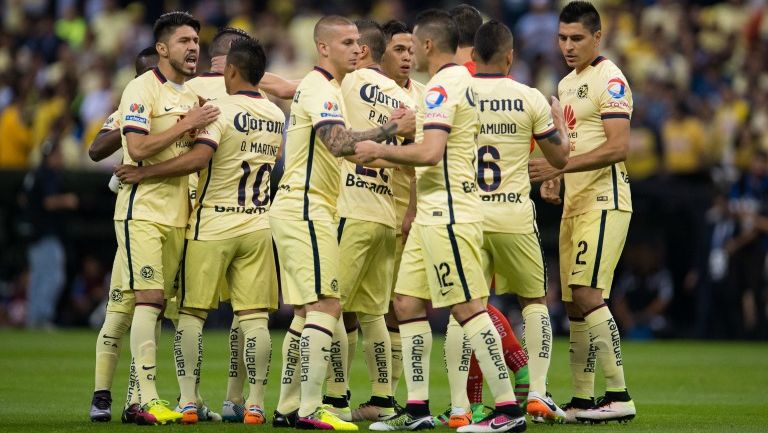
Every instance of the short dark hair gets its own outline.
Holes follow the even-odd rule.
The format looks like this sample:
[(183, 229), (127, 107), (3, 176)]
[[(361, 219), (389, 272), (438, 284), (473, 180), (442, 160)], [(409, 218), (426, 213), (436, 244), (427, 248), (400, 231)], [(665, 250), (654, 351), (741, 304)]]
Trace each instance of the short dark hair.
[[(157, 64), (157, 59), (159, 55), (154, 45), (141, 50), (136, 57), (135, 62), (135, 68), (137, 76), (142, 74), (148, 69)], [(153, 57), (155, 57), (154, 61), (148, 60)]]
[(250, 38), (241, 38), (232, 42), (232, 44), (227, 55), (227, 64), (231, 64), (238, 69), (241, 76), (252, 85), (257, 85), (260, 81), (265, 73), (266, 61), (266, 56), (263, 48), (257, 40)]
[(189, 12), (183, 11), (174, 11), (163, 14), (155, 21), (153, 31), (155, 41), (157, 42), (171, 34), (179, 27), (184, 26), (190, 26), (197, 32), (199, 32), (201, 26), (199, 21), (192, 16)]
[(416, 22), (415, 26), (419, 26), (419, 33), (423, 33), (428, 36), (434, 41), (435, 45), (440, 51), (448, 53), (455, 53), (458, 46), (458, 33), (455, 22), (447, 12), (436, 9), (428, 9), (417, 16)]
[(483, 23), (483, 20), (478, 10), (470, 5), (464, 4), (460, 4), (460, 5), (453, 7), (449, 12), (456, 25), (459, 37), (458, 47), (468, 47), (473, 46), (476, 32)]
[(228, 27), (223, 27), (216, 34), (211, 41), (209, 48), (209, 56), (214, 57), (228, 54), (230, 46), (235, 40), (243, 38), (252, 38), (246, 31), (238, 28)]
[(511, 32), (506, 25), (495, 20), (491, 20), (480, 26), (475, 35), (474, 42), (474, 52), (482, 63), (489, 63), (499, 53), (507, 52), (513, 45), (513, 37)]
[(563, 8), (559, 16), (559, 21), (566, 24), (579, 22), (588, 30), (593, 34), (601, 29), (601, 21), (599, 13), (592, 4), (586, 1), (572, 1)]
[(382, 30), (385, 38), (385, 43), (387, 43), (391, 40), (394, 35), (399, 34), (409, 34), (413, 31), (403, 22), (398, 20), (390, 20), (382, 26)]
[(377, 22), (367, 19), (355, 20), (355, 24), (357, 27), (360, 35), (359, 44), (368, 46), (373, 60), (378, 63), (381, 59), (386, 48), (386, 44), (382, 28)]

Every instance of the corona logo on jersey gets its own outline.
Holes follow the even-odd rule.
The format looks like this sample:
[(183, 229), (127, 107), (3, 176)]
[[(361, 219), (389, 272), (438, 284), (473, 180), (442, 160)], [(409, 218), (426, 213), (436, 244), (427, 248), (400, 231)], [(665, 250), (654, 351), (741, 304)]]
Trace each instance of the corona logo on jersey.
[(443, 86), (436, 86), (429, 89), (426, 94), (425, 98), (425, 102), (428, 108), (431, 109), (437, 108), (447, 101), (448, 97), (446, 90)]
[(626, 89), (626, 83), (619, 78), (612, 78), (608, 83), (607, 90), (610, 96), (615, 99), (620, 99), (624, 97)]
[(398, 100), (382, 92), (379, 86), (366, 83), (360, 88), (360, 98), (372, 105), (382, 104), (397, 109), (403, 104)]
[(574, 111), (571, 105), (566, 105), (564, 108), (564, 116), (569, 130), (574, 130), (576, 125), (576, 120)]
[(284, 123), (255, 117), (248, 112), (238, 112), (235, 116), (233, 124), (236, 130), (248, 134), (249, 131), (265, 131), (273, 133), (282, 134)]

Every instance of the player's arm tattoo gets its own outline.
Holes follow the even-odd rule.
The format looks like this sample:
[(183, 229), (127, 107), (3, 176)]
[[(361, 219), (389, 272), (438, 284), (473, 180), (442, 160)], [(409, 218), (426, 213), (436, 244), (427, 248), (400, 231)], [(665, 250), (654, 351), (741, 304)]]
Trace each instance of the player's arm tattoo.
[(397, 129), (397, 124), (392, 121), (384, 125), (367, 130), (360, 131), (345, 128), (339, 124), (324, 125), (317, 129), (317, 135), (329, 149), (334, 156), (338, 157), (352, 155), (355, 153), (355, 144), (360, 141), (371, 140), (376, 142), (380, 142), (394, 135)]

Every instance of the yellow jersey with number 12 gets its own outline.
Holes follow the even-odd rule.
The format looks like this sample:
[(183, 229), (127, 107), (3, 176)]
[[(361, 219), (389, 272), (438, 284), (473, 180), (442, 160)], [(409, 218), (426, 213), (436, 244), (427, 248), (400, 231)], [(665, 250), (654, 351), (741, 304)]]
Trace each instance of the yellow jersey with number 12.
[(340, 168), (340, 159), (334, 156), (316, 135), (317, 128), (326, 125), (337, 124), (346, 128), (344, 103), (339, 83), (329, 72), (319, 67), (314, 67), (299, 84), (291, 105), (285, 150), (285, 168), (270, 213), (273, 217), (286, 220), (311, 220), (334, 221), (336, 217), (336, 207), (339, 190)]
[(460, 223), (482, 222), (483, 218), (480, 208), (481, 204), (476, 184), (477, 164), (477, 137), (479, 130), (479, 120), (475, 105), (475, 96), (472, 87), (472, 76), (465, 67), (454, 64), (446, 64), (439, 69), (426, 85), (425, 95), (421, 103), (423, 115), (417, 116), (417, 129), (416, 142), (423, 141), (423, 133), (434, 128), (448, 132), (448, 139), (441, 161), (434, 167), (416, 167), (417, 187), (417, 213), (415, 222), (422, 225), (438, 225)]
[[(367, 167), (343, 160), (341, 164), (341, 177), (340, 192), (337, 205), (340, 217), (380, 223), (394, 228), (396, 224), (395, 217), (392, 177), (393, 170), (389, 169)], [(403, 105), (413, 107), (413, 101), (400, 86), (377, 68), (362, 68), (346, 75), (342, 83), (341, 88), (347, 114), (347, 119), (352, 129), (363, 130), (379, 127), (388, 122), (393, 111)], [(393, 137), (385, 142), (390, 145), (401, 145), (405, 141), (400, 137)]]
[(200, 172), (199, 193), (187, 228), (186, 239), (203, 240), (222, 240), (236, 237), (269, 227), (267, 214), (270, 202), (270, 175), (281, 144), (284, 125), (284, 114), (277, 106), (257, 92), (243, 91), (208, 102), (222, 110), (218, 119), (199, 132), (194, 145), (208, 145), (216, 151), (206, 168)]
[[(118, 112), (121, 116), (123, 139), (123, 162), (127, 164), (145, 166), (159, 163), (185, 153), (192, 144), (192, 136), (185, 134), (157, 154), (137, 163), (129, 157), (125, 135), (129, 133), (148, 134), (159, 134), (176, 124), (198, 101), (197, 97), (187, 86), (168, 81), (156, 67), (131, 81), (123, 92)], [(188, 178), (184, 176), (146, 180), (134, 185), (120, 185), (114, 213), (114, 220), (146, 220), (174, 227), (186, 227), (189, 212), (188, 189)]]
[(476, 104), (480, 117), (478, 182), (484, 215), (484, 232), (529, 234), (536, 231), (534, 205), (530, 198), (530, 178), (528, 172), (531, 139), (543, 139), (557, 133), (546, 98), (539, 91), (517, 82), (502, 74), (480, 74), (475, 75), (473, 87), (476, 93)]
[[(623, 74), (617, 66), (600, 55), (588, 66), (578, 74), (574, 70), (559, 82), (558, 92), (564, 111), (564, 118), (568, 127), (571, 146), (571, 157), (589, 152), (602, 145), (607, 141), (602, 120), (616, 118), (630, 119), (633, 107), (632, 93)], [(604, 210), (613, 209), (632, 212), (632, 206), (629, 179), (624, 162), (618, 162), (610, 166), (595, 170), (564, 174), (564, 180), (566, 188), (563, 217), (570, 217), (582, 214), (592, 210)]]

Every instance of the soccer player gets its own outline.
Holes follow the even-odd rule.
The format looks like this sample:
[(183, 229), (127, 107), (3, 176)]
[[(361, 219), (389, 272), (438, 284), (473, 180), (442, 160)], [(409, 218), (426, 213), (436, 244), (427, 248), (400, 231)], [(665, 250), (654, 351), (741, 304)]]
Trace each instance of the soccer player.
[(495, 274), (497, 294), (511, 293), (516, 295), (522, 309), (530, 382), (530, 391), (527, 397), (527, 412), (535, 418), (543, 418), (552, 422), (563, 422), (565, 415), (546, 394), (546, 379), (551, 357), (552, 329), (545, 300), (547, 283), (546, 268), (535, 217), (535, 207), (530, 198), (530, 182), (528, 171), (531, 138), (535, 139), (549, 163), (558, 168), (565, 167), (570, 149), (561, 107), (554, 97), (551, 108), (539, 91), (514, 81), (508, 76), (513, 57), (513, 39), (510, 30), (502, 23), (490, 21), (480, 27), (475, 36), (473, 56), (476, 62), (476, 76), (473, 86), (477, 96), (476, 103), (480, 113), (481, 128), (479, 137), (478, 180), (485, 218), (483, 251), (486, 279), (489, 285)]
[[(136, 304), (131, 326), (131, 351), (135, 361), (142, 406), (161, 424), (180, 420), (182, 415), (168, 408), (166, 401), (160, 399), (155, 388), (157, 339), (155, 332), (157, 321), (164, 306), (164, 300), (175, 295), (173, 282), (178, 269), (189, 206), (187, 178), (166, 178), (153, 180), (128, 187), (122, 184), (118, 193), (114, 216), (122, 272), (123, 288), (134, 292)], [(122, 96), (119, 108), (122, 123), (124, 162), (133, 165), (153, 165), (184, 153), (191, 145), (191, 132), (215, 120), (219, 113), (214, 106), (195, 107), (199, 99), (192, 91), (184, 86), (184, 82), (195, 73), (199, 51), (198, 38), (199, 22), (186, 12), (170, 12), (159, 17), (154, 26), (155, 45), (159, 55), (158, 67), (138, 77), (129, 83)]]
[[(400, 21), (393, 20), (385, 23), (382, 27), (386, 43), (386, 47), (381, 59), (381, 68), (383, 72), (405, 90), (415, 104), (411, 109), (418, 110), (424, 94), (424, 84), (410, 79), (413, 60), (413, 44), (411, 31), (406, 24)], [(406, 238), (416, 213), (415, 184), (415, 177), (413, 171), (407, 167), (397, 167), (392, 170), (391, 179), (395, 213), (395, 246), (393, 276), (398, 274)], [(402, 344), (399, 332), (399, 326), (392, 301), (384, 318), (388, 330), (391, 343), (391, 366), (390, 373), (391, 395), (395, 395), (402, 372)], [(391, 293), (395, 288), (395, 278), (392, 278)], [(390, 294), (391, 300), (394, 295)]]
[[(322, 387), (326, 373), (328, 352), (340, 314), (338, 271), (339, 251), (336, 226), (334, 222), (340, 180), (339, 157), (353, 155), (357, 144), (366, 140), (382, 141), (413, 128), (413, 116), (399, 118), (365, 131), (347, 130), (345, 118), (346, 112), (340, 86), (345, 75), (355, 69), (359, 52), (359, 35), (355, 24), (341, 16), (325, 16), (315, 25), (314, 34), (320, 64), (301, 81), (293, 100), (286, 143), (286, 166), (270, 214), (270, 224), (280, 260), (280, 269), (284, 303), (294, 306), (294, 317), (283, 345), (283, 374), (280, 398), (273, 422), (274, 426), (294, 426), (309, 429), (357, 430), (357, 426), (340, 419), (321, 405)], [(296, 359), (296, 348), (300, 349), (300, 359)]]
[(183, 406), (183, 423), (197, 423), (196, 385), (203, 356), (199, 350), (202, 339), (202, 328), (208, 311), (217, 307), (221, 289), (230, 287), (233, 307), (247, 344), (244, 354), (250, 387), (244, 419), (245, 424), (264, 424), (263, 397), (271, 351), (271, 342), (267, 328), (268, 312), (277, 308), (277, 286), (275, 262), (267, 216), (270, 198), (270, 177), (282, 140), (284, 116), (281, 110), (258, 92), (258, 83), (264, 73), (266, 58), (260, 44), (249, 38), (240, 38), (231, 43), (223, 76), (228, 95), (209, 103), (221, 109), (222, 116), (198, 132), (193, 148), (186, 154), (159, 164), (145, 167), (124, 166), (116, 172), (125, 183), (139, 183), (149, 179), (183, 175), (199, 171), (202, 188), (188, 223), (182, 268), (179, 322), (176, 337), (177, 370)]
[(473, 6), (466, 4), (460, 4), (450, 9), (449, 12), (457, 27), (459, 38), (458, 46), (455, 57), (455, 62), (465, 66), (473, 76), (476, 70), (472, 54), (474, 45), (475, 34), (483, 23), (483, 19), (478, 10)]
[[(355, 348), (358, 323), (363, 335), (363, 349), (371, 386), (371, 398), (350, 415), (353, 421), (386, 419), (395, 415), (390, 379), (391, 344), (384, 317), (389, 308), (394, 264), (396, 219), (392, 188), (392, 170), (384, 168), (376, 169), (344, 160), (341, 164), (341, 179), (337, 208), (340, 219), (338, 233), (340, 256), (339, 282), (341, 290), (341, 305), (348, 338), (348, 355), (346, 365), (331, 358), (332, 373), (327, 384), (327, 402), (336, 407), (346, 406), (346, 378)], [(359, 41), (360, 49), (356, 70), (346, 75), (341, 85), (341, 90), (347, 112), (346, 118), (353, 129), (360, 130), (385, 125), (398, 107), (414, 107), (414, 102), (402, 88), (382, 71), (379, 64), (385, 48), (385, 39), (381, 28), (375, 21), (361, 20), (356, 22), (360, 37)], [(385, 142), (391, 146), (412, 143), (412, 139), (393, 137)], [(337, 325), (337, 332), (345, 331)]]
[[(571, 156), (565, 168), (558, 169), (539, 159), (531, 160), (530, 173), (533, 181), (545, 181), (541, 187), (542, 198), (559, 204), (561, 174), (566, 185), (565, 201), (560, 229), (560, 269), (562, 296), (570, 321), (570, 346), (573, 399), (561, 407), (567, 412), (567, 421), (590, 421), (631, 420), (637, 413), (625, 383), (620, 339), (617, 325), (605, 301), (609, 297), (614, 271), (625, 242), (632, 210), (629, 181), (624, 163), (628, 151), (630, 130), (630, 118), (633, 106), (631, 91), (623, 74), (613, 62), (599, 55), (599, 44), (602, 36), (600, 17), (594, 6), (587, 2), (575, 1), (566, 5), (560, 13), (558, 37), (559, 45), (567, 63), (574, 70), (560, 81), (558, 90), (571, 140)], [(596, 360), (600, 364), (606, 380), (606, 395), (593, 403)]]
[[(122, 290), (121, 265), (118, 261), (118, 254), (116, 253), (111, 274), (109, 295), (104, 322), (97, 336), (94, 391), (90, 413), (91, 422), (106, 422), (111, 420), (111, 389), (115, 371), (120, 355), (122, 339), (131, 323), (135, 302), (133, 292)], [(106, 120), (89, 148), (89, 157), (94, 161), (99, 161), (108, 157), (121, 148), (120, 115), (119, 111), (115, 111)], [(139, 411), (138, 394), (135, 388), (135, 374), (131, 374), (126, 402), (122, 417), (123, 421), (133, 423)], [(141, 75), (157, 65), (158, 55), (154, 46), (143, 49), (137, 56), (135, 62), (136, 76)], [(110, 186), (118, 183), (110, 181)], [(145, 412), (139, 416), (149, 416)]]
[(524, 415), (516, 401), (508, 370), (502, 356), (500, 338), (481, 300), (489, 295), (480, 263), (480, 247), (482, 243), (482, 215), (475, 181), (477, 150), (475, 137), (480, 129), (469, 71), (453, 62), (458, 40), (455, 24), (446, 12), (430, 10), (419, 15), (413, 35), (417, 70), (428, 72), (430, 76), (415, 144), (407, 146), (387, 146), (371, 142), (358, 143), (355, 154), (364, 162), (381, 159), (395, 163), (417, 166), (417, 215), (407, 240), (397, 281), (395, 306), (400, 324), (408, 398), (405, 410), (395, 418), (371, 424), (370, 429), (381, 431), (433, 428), (434, 422), (429, 412), (428, 389), (432, 333), (426, 314), (427, 301), (431, 299), (433, 307), (450, 307), (452, 315), (458, 320), (478, 358), (496, 402), (494, 411), (481, 422), (460, 427), (459, 432), (510, 431), (523, 431), (526, 427)]

